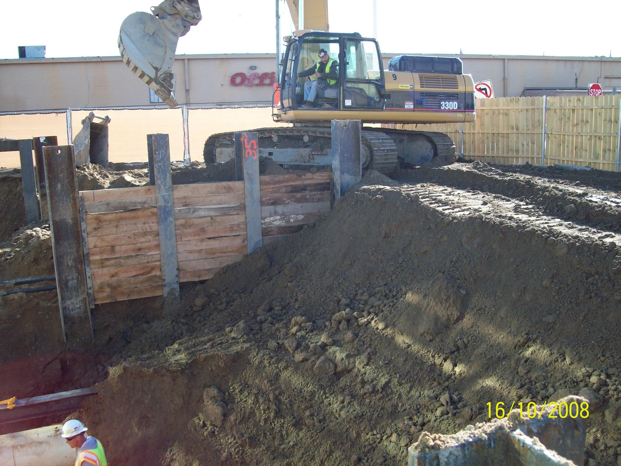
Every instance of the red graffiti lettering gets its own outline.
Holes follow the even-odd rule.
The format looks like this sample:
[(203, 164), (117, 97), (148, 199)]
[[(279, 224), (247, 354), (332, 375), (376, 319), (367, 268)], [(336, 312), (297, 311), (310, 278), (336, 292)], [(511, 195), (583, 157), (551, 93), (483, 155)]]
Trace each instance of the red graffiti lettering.
[(245, 157), (246, 159), (251, 158), (255, 160), (257, 159), (257, 140), (253, 139), (249, 141), (248, 138), (248, 134), (244, 133), (244, 146), (246, 150), (245, 151)]
[(260, 78), (258, 77), (261, 76), (257, 73), (252, 73), (247, 79), (245, 84), (244, 85), (248, 87), (251, 87), (259, 85), (261, 85), (256, 82), (256, 80)]
[(265, 86), (272, 86), (275, 82), (275, 72), (270, 72), (272, 73), (263, 73), (260, 78), (260, 85)]
[(242, 85), (246, 82), (247, 78), (246, 74), (241, 72), (235, 74), (231, 77), (230, 84), (237, 87)]
[(230, 84), (235, 87), (246, 86), (246, 87), (267, 86), (273, 86), (276, 80), (276, 72), (267, 72), (260, 74), (255, 72), (250, 74), (249, 76), (242, 72), (240, 72), (233, 75), (230, 80)]

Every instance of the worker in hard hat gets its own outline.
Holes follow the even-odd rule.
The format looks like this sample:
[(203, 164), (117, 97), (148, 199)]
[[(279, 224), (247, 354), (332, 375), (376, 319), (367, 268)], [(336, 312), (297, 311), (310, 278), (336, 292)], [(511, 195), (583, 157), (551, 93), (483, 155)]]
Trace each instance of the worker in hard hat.
[(107, 466), (107, 462), (102, 444), (94, 437), (86, 436), (87, 427), (85, 427), (83, 423), (78, 420), (73, 419), (66, 422), (62, 428), (62, 437), (65, 438), (70, 447), (77, 449), (77, 454), (75, 466)]

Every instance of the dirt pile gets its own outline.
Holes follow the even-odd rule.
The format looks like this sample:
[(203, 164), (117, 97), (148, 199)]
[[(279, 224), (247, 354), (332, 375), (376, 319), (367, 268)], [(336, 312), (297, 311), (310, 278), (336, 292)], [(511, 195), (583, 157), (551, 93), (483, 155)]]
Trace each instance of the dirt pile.
[(399, 172), (395, 182), (374, 172), (343, 198), (327, 218), (296, 235), (268, 245), (202, 284), (184, 286), (181, 301), (171, 312), (158, 299), (99, 306), (93, 311), (98, 353), (107, 356), (108, 378), (98, 385), (101, 394), (80, 415), (92, 426), (93, 434), (111, 445), (109, 459), (113, 463), (146, 464), (406, 464), (406, 448), (424, 432), (451, 434), (471, 424), (494, 417), (496, 403), (540, 402), (578, 392), (592, 400), (587, 437), (588, 464), (615, 464), (621, 452), (621, 356), (617, 331), (621, 317), (620, 176), (529, 167), (500, 169), (477, 163)]

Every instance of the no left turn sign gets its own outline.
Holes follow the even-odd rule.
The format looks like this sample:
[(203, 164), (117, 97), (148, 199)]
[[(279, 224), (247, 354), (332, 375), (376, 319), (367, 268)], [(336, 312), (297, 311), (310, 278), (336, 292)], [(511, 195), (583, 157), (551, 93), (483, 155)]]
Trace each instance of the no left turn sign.
[(482, 81), (475, 84), (475, 98), (494, 98), (493, 91), (491, 81)]

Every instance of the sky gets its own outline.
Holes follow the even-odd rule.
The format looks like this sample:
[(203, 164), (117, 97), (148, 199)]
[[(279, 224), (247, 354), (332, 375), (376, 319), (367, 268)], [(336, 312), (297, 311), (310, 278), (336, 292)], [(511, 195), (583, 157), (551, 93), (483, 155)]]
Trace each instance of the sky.
[[(572, 4), (558, 0), (480, 1), (451, 0), (424, 2), (413, 0), (376, 0), (377, 22), (373, 21), (373, 0), (329, 0), (330, 29), (335, 32), (358, 32), (367, 37), (376, 35), (383, 53), (466, 54), (560, 56), (590, 56), (621, 57), (621, 38), (619, 32), (621, 1), (604, 0)], [(83, 0), (30, 0), (26, 2), (4, 0), (2, 8), (4, 20), (0, 30), (0, 59), (18, 59), (18, 46), (46, 45), (46, 58), (118, 56), (117, 41), (119, 28), (124, 18), (135, 11), (148, 11), (159, 0), (114, 0), (106, 2)], [(275, 11), (277, 0), (259, 0), (215, 1), (201, 0), (203, 20), (178, 42), (177, 54), (273, 53), (276, 49)], [(279, 0), (283, 29), (290, 28), (289, 14), (284, 0)]]

